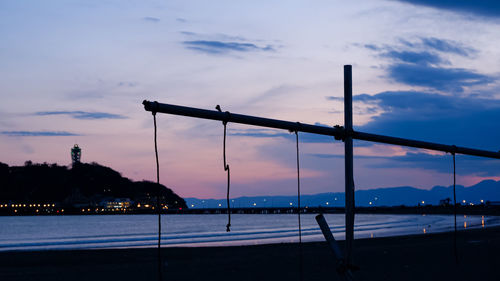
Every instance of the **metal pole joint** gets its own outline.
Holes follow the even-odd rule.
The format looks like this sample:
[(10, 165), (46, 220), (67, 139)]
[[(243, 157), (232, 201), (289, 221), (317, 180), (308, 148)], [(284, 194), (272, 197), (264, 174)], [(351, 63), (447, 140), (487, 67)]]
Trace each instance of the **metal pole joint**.
[(452, 145), (451, 148), (450, 154), (455, 155), (457, 151), (457, 147), (454, 145)]
[(335, 141), (336, 140), (339, 140), (340, 142), (340, 140), (344, 142), (345, 140), (346, 135), (345, 130), (345, 128), (344, 127), (339, 125), (335, 125), (334, 128), (338, 130), (336, 131), (339, 131), (339, 134), (334, 136)]

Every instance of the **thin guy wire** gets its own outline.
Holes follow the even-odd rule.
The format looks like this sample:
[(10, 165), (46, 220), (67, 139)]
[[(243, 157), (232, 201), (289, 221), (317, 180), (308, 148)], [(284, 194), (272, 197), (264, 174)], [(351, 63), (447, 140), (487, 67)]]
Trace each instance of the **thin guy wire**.
[(300, 181), (300, 167), (299, 162), (300, 164), (299, 157), (299, 142), (298, 133), (299, 132), (295, 131), (296, 139), (296, 149), (297, 179), (297, 190), (298, 204), (297, 208), (298, 210), (299, 242), (299, 280), (303, 281), (303, 257), (302, 240), (301, 219), (301, 203), (300, 198), (301, 200)]
[(157, 183), (158, 189), (157, 198), (158, 220), (158, 248), (157, 246), (158, 252), (158, 280), (163, 280), (162, 275), (161, 249), (161, 215), (160, 196), (161, 192), (160, 188), (159, 173), (159, 161), (157, 143), (157, 129), (156, 116), (156, 112), (152, 112), (153, 116), (154, 124), (154, 141), (155, 149), (156, 165)]

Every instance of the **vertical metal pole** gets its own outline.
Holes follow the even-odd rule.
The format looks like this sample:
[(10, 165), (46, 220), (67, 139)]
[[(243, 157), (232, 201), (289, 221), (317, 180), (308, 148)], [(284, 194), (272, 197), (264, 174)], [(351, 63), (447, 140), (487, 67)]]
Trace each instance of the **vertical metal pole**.
[(345, 211), (346, 239), (345, 260), (347, 265), (352, 264), (352, 250), (354, 227), (354, 191), (353, 168), (353, 142), (352, 133), (353, 129), (352, 122), (352, 65), (344, 65), (344, 126), (346, 134), (345, 135)]

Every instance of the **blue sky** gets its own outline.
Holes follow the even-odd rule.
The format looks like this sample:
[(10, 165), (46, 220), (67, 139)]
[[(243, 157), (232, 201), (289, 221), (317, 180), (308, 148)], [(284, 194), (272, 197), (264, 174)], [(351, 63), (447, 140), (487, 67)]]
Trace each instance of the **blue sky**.
[[(155, 179), (152, 116), (143, 110), (141, 103), (143, 99), (210, 109), (219, 103), (224, 111), (330, 126), (343, 123), (343, 64), (353, 64), (355, 129), (362, 131), (497, 151), (500, 147), (500, 50), (500, 4), (494, 1), (126, 1), (21, 1), (5, 0), (0, 3), (0, 94), (0, 161), (12, 165), (20, 165), (27, 161), (70, 164), (69, 149), (77, 142), (82, 148), (82, 161), (105, 164), (136, 180)], [(162, 182), (184, 197), (224, 197), (225, 177), (222, 162), (222, 123), (176, 116), (160, 115), (158, 119)], [(295, 137), (287, 132), (228, 124), (228, 161), (231, 166), (233, 196), (293, 194), (295, 181)], [(358, 189), (405, 185), (423, 188), (451, 184), (451, 156), (427, 151), (355, 141), (355, 182)], [(343, 191), (343, 146), (331, 138), (301, 134), (301, 163), (304, 193), (334, 192)], [(500, 161), (457, 156), (458, 183), (469, 186), (485, 178), (500, 179)]]

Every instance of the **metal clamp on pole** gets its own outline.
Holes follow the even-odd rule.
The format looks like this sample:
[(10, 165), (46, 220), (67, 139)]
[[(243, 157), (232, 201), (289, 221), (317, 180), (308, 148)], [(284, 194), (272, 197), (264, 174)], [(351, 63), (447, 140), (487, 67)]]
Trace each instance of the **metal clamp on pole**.
[(344, 127), (339, 125), (336, 125), (333, 127), (341, 132), (339, 135), (335, 136), (334, 135), (335, 140), (341, 141), (345, 141), (345, 132)]

